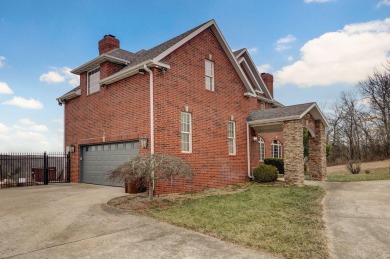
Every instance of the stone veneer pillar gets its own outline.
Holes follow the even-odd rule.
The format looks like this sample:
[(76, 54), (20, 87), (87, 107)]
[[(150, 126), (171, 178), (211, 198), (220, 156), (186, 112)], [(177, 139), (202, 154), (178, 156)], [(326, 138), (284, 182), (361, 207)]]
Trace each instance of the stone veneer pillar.
[(309, 167), (310, 173), (313, 179), (322, 180), (326, 179), (326, 140), (325, 125), (319, 120), (315, 120), (315, 137), (309, 137), (309, 146), (310, 158), (309, 162), (310, 166)]
[(284, 143), (284, 157), (285, 177), (285, 181), (287, 185), (297, 185), (301, 186), (304, 182), (304, 174), (303, 151), (303, 128), (301, 120), (294, 120), (292, 121), (285, 121), (283, 125)]

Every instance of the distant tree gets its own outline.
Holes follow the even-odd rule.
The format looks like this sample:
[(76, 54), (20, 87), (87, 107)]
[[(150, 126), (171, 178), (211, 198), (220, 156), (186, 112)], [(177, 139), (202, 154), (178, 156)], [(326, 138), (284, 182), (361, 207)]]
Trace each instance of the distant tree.
[(359, 82), (358, 87), (363, 97), (368, 101), (370, 108), (370, 114), (373, 121), (378, 123), (378, 126), (382, 129), (380, 133), (383, 134), (383, 140), (384, 142), (383, 151), (386, 157), (390, 157), (390, 60), (388, 60), (386, 65), (384, 65), (384, 71), (379, 71), (375, 68), (372, 74), (367, 76), (365, 80)]
[(178, 157), (166, 154), (155, 154), (153, 155), (150, 154), (138, 156), (120, 165), (109, 174), (108, 179), (114, 182), (118, 182), (125, 183), (135, 181), (145, 178), (149, 185), (148, 192), (149, 190), (149, 199), (152, 200), (153, 198), (154, 181), (157, 179), (170, 179), (171, 181), (176, 177), (180, 177), (193, 176), (188, 164), (179, 158)]

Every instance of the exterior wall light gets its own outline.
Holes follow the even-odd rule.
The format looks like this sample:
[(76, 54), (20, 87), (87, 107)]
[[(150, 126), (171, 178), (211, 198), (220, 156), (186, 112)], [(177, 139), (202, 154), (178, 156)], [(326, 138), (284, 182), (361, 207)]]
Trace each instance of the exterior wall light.
[(257, 142), (258, 140), (257, 136), (254, 136), (253, 139), (254, 142)]
[(147, 136), (143, 136), (141, 137), (140, 138), (141, 146), (144, 150), (145, 149), (147, 148), (148, 140)]

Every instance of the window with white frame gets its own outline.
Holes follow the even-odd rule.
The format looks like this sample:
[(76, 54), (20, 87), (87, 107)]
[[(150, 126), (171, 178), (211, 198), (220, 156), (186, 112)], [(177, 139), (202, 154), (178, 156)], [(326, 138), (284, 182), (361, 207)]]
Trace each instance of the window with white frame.
[(236, 137), (235, 126), (235, 122), (233, 121), (228, 121), (228, 149), (229, 155), (235, 155), (236, 153)]
[(191, 113), (186, 112), (182, 112), (181, 115), (181, 152), (184, 153), (191, 153), (192, 151), (192, 132), (191, 117)]
[(266, 108), (265, 102), (261, 102), (261, 110), (267, 109)]
[(263, 139), (264, 138), (259, 137), (259, 147), (260, 161), (264, 161), (265, 157), (265, 143)]
[(100, 89), (100, 83), (99, 85), (100, 77), (100, 68), (97, 68), (93, 70), (88, 72), (88, 81), (87, 94), (91, 94), (99, 91)]
[(214, 91), (214, 62), (211, 61), (206, 59), (205, 62), (205, 85), (206, 89), (210, 91)]
[(274, 140), (271, 145), (272, 157), (275, 158), (282, 158), (282, 146), (279, 140)]

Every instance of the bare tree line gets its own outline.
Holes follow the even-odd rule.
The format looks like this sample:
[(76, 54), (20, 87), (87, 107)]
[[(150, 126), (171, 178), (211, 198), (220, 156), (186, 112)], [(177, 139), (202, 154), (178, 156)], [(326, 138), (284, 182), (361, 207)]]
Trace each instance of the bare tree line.
[(357, 84), (354, 90), (347, 92), (342, 92), (339, 98), (332, 107), (332, 112), (327, 114), (329, 124), (328, 133), (328, 146), (331, 150), (328, 159), (328, 164), (337, 164), (352, 160), (369, 161), (390, 158), (390, 60), (388, 60), (383, 70), (374, 69), (373, 72)]

